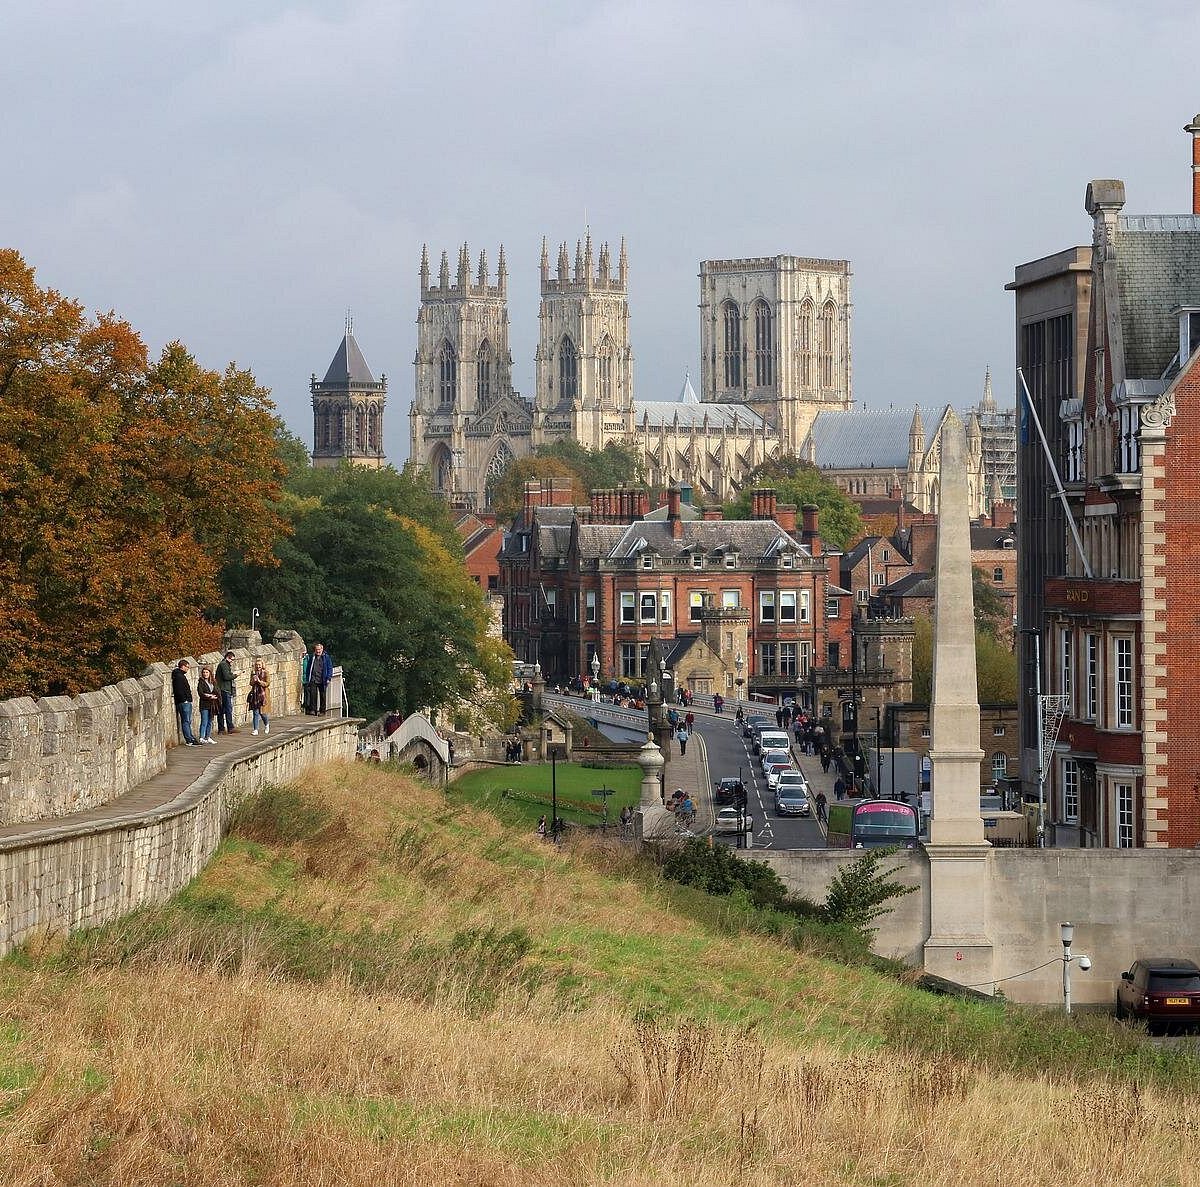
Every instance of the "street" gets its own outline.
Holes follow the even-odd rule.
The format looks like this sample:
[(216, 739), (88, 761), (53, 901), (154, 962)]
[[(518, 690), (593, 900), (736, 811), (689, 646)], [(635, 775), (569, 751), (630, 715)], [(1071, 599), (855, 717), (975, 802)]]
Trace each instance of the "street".
[[(773, 793), (767, 788), (766, 780), (749, 748), (750, 742), (742, 737), (731, 710), (718, 714), (702, 711), (693, 706), (697, 727), (705, 741), (710, 775), (714, 783), (724, 777), (741, 776), (747, 790), (747, 809), (755, 820), (754, 848), (780, 849), (825, 848), (825, 841), (814, 815), (807, 818), (778, 816), (775, 811)], [(732, 846), (738, 839), (733, 835), (723, 835), (713, 839)], [(819, 773), (817, 760), (801, 758), (800, 762), (815, 764)], [(802, 766), (806, 779), (810, 772)], [(712, 786), (706, 790), (711, 797)]]

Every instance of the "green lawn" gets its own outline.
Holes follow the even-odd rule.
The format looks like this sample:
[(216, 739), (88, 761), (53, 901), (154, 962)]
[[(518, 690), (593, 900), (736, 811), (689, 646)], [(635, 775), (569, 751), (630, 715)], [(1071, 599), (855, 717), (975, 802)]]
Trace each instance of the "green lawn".
[[(448, 795), (452, 802), (475, 804), (492, 812), (508, 825), (532, 828), (542, 814), (550, 815), (552, 770), (550, 764), (527, 764), (492, 767), (470, 772), (448, 786)], [(601, 824), (603, 800), (590, 794), (593, 789), (610, 788), (616, 793), (608, 798), (609, 822), (615, 823), (622, 807), (638, 804), (641, 773), (637, 766), (612, 769), (593, 769), (574, 763), (558, 763), (556, 778), (559, 817), (567, 822), (584, 825)]]

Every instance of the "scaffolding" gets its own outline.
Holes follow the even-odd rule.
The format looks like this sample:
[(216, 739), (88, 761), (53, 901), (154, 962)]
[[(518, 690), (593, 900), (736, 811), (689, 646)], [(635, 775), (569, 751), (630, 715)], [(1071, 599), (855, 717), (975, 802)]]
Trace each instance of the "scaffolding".
[(1016, 501), (1016, 450), (1017, 442), (1016, 409), (999, 409), (985, 401), (977, 410), (981, 431), (984, 490), (989, 496), (997, 481), (1005, 501), (1012, 503)]

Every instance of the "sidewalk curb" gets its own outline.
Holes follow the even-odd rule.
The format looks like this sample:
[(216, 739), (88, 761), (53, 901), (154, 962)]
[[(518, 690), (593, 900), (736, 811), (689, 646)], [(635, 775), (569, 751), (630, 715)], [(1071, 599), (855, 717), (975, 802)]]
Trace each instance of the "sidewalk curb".
[(697, 731), (692, 737), (693, 743), (697, 745), (703, 779), (703, 795), (702, 800), (707, 818), (705, 825), (709, 830), (715, 828), (715, 808), (712, 798), (712, 782), (707, 757), (707, 747), (701, 734)]

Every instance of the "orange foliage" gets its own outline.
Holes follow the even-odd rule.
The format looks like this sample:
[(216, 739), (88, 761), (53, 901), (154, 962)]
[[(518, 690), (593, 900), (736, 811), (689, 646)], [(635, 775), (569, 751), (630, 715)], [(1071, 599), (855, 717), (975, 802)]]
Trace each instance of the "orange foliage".
[(176, 656), (182, 643), (206, 641), (212, 633), (196, 631), (201, 609), (216, 601), (216, 572), (231, 554), (267, 561), (282, 524), (272, 507), (282, 470), (274, 448), (271, 403), (249, 374), (230, 368), (223, 376), (200, 367), (179, 344), (172, 344), (152, 366), (137, 332), (110, 313), (90, 321), (79, 304), (36, 285), (33, 272), (15, 251), (0, 251), (0, 567), (0, 696), (72, 693), (138, 673), (151, 660)]

